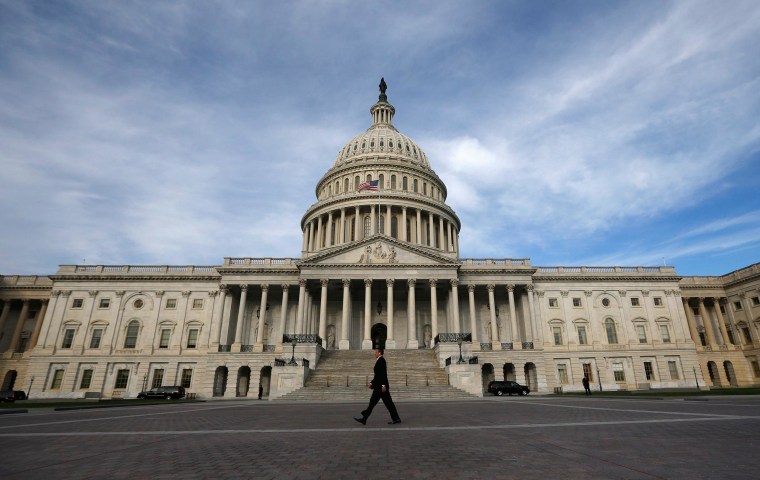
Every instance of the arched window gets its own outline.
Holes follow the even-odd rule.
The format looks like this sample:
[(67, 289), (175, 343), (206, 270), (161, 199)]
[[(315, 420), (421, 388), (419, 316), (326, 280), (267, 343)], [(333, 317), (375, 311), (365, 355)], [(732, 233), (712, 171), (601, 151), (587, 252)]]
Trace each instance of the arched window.
[(364, 236), (365, 238), (370, 236), (371, 234), (371, 219), (369, 215), (366, 215), (364, 219)]
[(385, 188), (384, 187), (384, 175), (382, 174), (380, 174), (378, 178), (379, 182), (378, 188), (381, 189)]
[(357, 175), (354, 180), (354, 190), (358, 190), (360, 181), (360, 177)]
[(423, 192), (422, 190), (423, 195), (427, 195), (427, 183), (425, 182), (423, 182)]
[(418, 192), (418, 181), (419, 180), (415, 179), (413, 181), (413, 192), (416, 193)]
[(329, 187), (327, 193), (328, 196), (332, 196), (332, 185), (329, 185)]
[(404, 191), (408, 191), (408, 178), (405, 176), (404, 175), (402, 182), (402, 190)]
[(367, 174), (366, 179), (366, 181), (370, 181), (372, 180), (372, 176), (371, 174)]
[(396, 190), (396, 175), (391, 175), (391, 184), (390, 186), (391, 190)]
[(140, 326), (138, 320), (134, 320), (129, 323), (127, 328), (126, 333), (124, 344), (124, 349), (131, 349), (136, 348), (137, 340), (138, 335)]
[(605, 319), (605, 327), (607, 335), (608, 343), (611, 344), (617, 344), (618, 342), (615, 323), (611, 318)]
[(335, 186), (334, 191), (336, 195), (339, 193), (340, 193), (340, 183), (337, 179), (335, 182)]
[(349, 180), (347, 177), (344, 181), (344, 193), (349, 191)]
[(379, 220), (379, 233), (381, 234), (385, 234), (385, 219), (384, 215), (380, 215)]
[(391, 236), (394, 238), (398, 238), (398, 222), (396, 217), (391, 217)]

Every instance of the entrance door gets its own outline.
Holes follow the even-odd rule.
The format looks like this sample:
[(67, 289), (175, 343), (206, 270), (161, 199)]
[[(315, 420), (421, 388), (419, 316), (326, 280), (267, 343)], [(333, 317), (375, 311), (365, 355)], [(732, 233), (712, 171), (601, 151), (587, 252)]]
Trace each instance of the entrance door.
[(378, 322), (377, 324), (373, 325), (371, 329), (371, 337), (373, 345), (373, 348), (377, 347), (384, 349), (387, 337), (387, 326)]

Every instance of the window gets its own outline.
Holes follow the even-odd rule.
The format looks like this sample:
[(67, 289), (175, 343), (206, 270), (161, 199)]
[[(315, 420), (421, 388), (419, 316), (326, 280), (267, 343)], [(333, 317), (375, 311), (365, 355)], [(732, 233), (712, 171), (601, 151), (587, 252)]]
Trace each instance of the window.
[(153, 376), (151, 384), (151, 388), (156, 388), (162, 386), (163, 382), (164, 373), (164, 369), (155, 369), (153, 373)]
[(161, 329), (160, 335), (159, 348), (163, 349), (168, 348), (170, 339), (171, 331), (170, 329)]
[(676, 361), (668, 361), (668, 367), (670, 376), (672, 380), (677, 380), (680, 378)]
[(606, 298), (602, 299), (602, 302), (601, 302), (604, 307), (609, 307), (610, 303), (610, 302), (608, 298)]
[(391, 220), (391, 237), (396, 238), (398, 238), (398, 221), (396, 217), (392, 215)]
[(734, 303), (734, 307), (735, 311), (740, 311), (742, 310), (742, 306), (740, 301), (735, 301)]
[(197, 346), (198, 333), (198, 329), (190, 329), (188, 333), (187, 346), (187, 348), (196, 348)]
[(396, 175), (391, 175), (391, 178), (390, 187), (392, 190), (396, 190)]
[(671, 340), (668, 325), (659, 325), (660, 333), (663, 343), (671, 343)]
[(83, 299), (81, 298), (74, 298), (72, 301), (72, 309), (81, 309), (83, 306)]
[(567, 367), (565, 364), (558, 364), (557, 367), (558, 381), (559, 379), (560, 384), (567, 384), (568, 382)]
[(582, 305), (581, 298), (576, 297), (572, 299), (573, 303), (573, 307), (582, 307)]
[(380, 215), (379, 220), (379, 233), (381, 234), (385, 234), (385, 217), (384, 215)]
[(640, 345), (641, 344), (647, 343), (647, 339), (645, 326), (643, 325), (636, 325), (636, 327), (635, 327), (639, 341)]
[(128, 326), (125, 337), (124, 348), (127, 349), (135, 348), (136, 347), (138, 332), (139, 334), (139, 323), (134, 319)]
[(754, 298), (753, 296), (751, 300), (753, 306), (760, 306), (760, 297), (756, 296)]
[(349, 188), (349, 180), (347, 177), (344, 181), (344, 193), (348, 192)]
[(189, 369), (183, 369), (182, 372), (181, 381), (181, 385), (182, 387), (187, 388), (191, 387), (192, 377), (193, 370), (188, 368)]
[(623, 364), (618, 362), (617, 363), (613, 363), (613, 370), (614, 378), (616, 382), (624, 382), (625, 380), (625, 374), (623, 366)]
[(549, 298), (549, 307), (558, 307), (558, 302), (557, 298)]
[(203, 307), (203, 299), (194, 299), (192, 308), (195, 309), (202, 309)]
[(584, 326), (578, 326), (577, 329), (578, 334), (579, 344), (584, 345), (588, 344), (587, 340), (586, 327)]
[(129, 376), (129, 369), (121, 369), (117, 371), (116, 379), (114, 385), (114, 389), (126, 389), (128, 384)]
[(360, 182), (360, 178), (359, 176), (355, 176), (354, 183), (354, 189), (355, 191), (358, 190)]
[(726, 310), (724, 305), (722, 304), (719, 305), (721, 313), (725, 315), (726, 314)]
[(609, 344), (617, 344), (618, 342), (615, 323), (611, 318), (605, 319), (605, 326), (607, 338)]
[(144, 305), (144, 301), (141, 299), (136, 299), (133, 303), (133, 307), (136, 309), (141, 309)]
[(101, 309), (108, 309), (110, 306), (110, 298), (102, 298), (101, 300), (100, 298), (99, 307)]
[(655, 297), (653, 298), (654, 306), (661, 306), (663, 305), (662, 298), (660, 297)]
[(646, 379), (651, 381), (656, 380), (654, 374), (652, 362), (646, 361), (648, 362), (644, 362), (644, 367)]
[(408, 191), (408, 179), (405, 175), (402, 180), (402, 190), (404, 191)]
[(72, 347), (75, 331), (75, 329), (71, 328), (67, 328), (64, 333), (64, 337), (62, 343), (61, 348), (66, 349), (68, 349)]
[(760, 365), (757, 360), (752, 360), (751, 363), (753, 374), (756, 377), (760, 377)]
[(51, 384), (51, 389), (56, 390), (60, 389), (62, 384), (63, 374), (64, 376), (64, 370), (60, 369), (56, 370), (55, 370)]
[(745, 340), (745, 343), (750, 344), (752, 344), (752, 340), (749, 328), (746, 326), (742, 326), (741, 329), (743, 335)]
[(82, 371), (82, 377), (80, 383), (80, 389), (88, 389), (90, 388), (93, 375), (93, 370), (91, 369), (86, 369)]
[(177, 301), (176, 299), (172, 298), (168, 298), (166, 301), (165, 309), (176, 309)]
[(370, 216), (365, 216), (364, 221), (364, 236), (365, 238), (370, 236), (371, 234), (371, 220)]
[(584, 363), (583, 366), (583, 370), (584, 376), (588, 378), (589, 382), (593, 382), (593, 374), (592, 365), (589, 363)]
[(93, 329), (89, 348), (94, 349), (100, 348), (101, 341), (102, 337), (103, 329), (99, 328), (95, 328), (97, 329)]
[(418, 181), (419, 180), (415, 179), (413, 181), (413, 192), (416, 193), (418, 192)]
[(640, 306), (639, 299), (638, 297), (632, 297), (631, 300), (631, 306), (637, 307)]
[(553, 327), (554, 344), (557, 345), (562, 345), (562, 331), (561, 327)]
[(379, 174), (378, 179), (378, 188), (382, 190), (383, 188), (384, 190), (384, 174)]

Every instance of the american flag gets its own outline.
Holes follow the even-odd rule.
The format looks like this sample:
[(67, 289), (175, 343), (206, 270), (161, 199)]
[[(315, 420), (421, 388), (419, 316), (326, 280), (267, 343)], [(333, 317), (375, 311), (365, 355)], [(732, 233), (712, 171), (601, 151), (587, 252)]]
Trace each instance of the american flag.
[(360, 184), (359, 183), (358, 192), (363, 192), (361, 191), (368, 190), (377, 191), (379, 188), (379, 180), (375, 180), (373, 181), (366, 181)]

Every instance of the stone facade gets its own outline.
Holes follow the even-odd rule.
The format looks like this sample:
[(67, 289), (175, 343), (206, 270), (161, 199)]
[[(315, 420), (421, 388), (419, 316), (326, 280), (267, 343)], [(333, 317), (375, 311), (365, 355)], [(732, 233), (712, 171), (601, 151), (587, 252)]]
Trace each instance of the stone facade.
[[(317, 367), (322, 349), (370, 349), (379, 342), (389, 349), (434, 349), (441, 366), (448, 364), (452, 383), (472, 392), (492, 379), (514, 379), (539, 392), (582, 391), (581, 380), (587, 374), (596, 389), (619, 390), (757, 385), (760, 374), (760, 263), (717, 277), (680, 277), (672, 267), (534, 267), (528, 259), (464, 259), (459, 257), (460, 220), (446, 202), (447, 190), (420, 147), (393, 127), (394, 109), (383, 92), (371, 111), (373, 126), (349, 141), (316, 187), (316, 202), (308, 208), (301, 222), (303, 236), (301, 258), (228, 258), (216, 266), (120, 266), (62, 265), (54, 276), (0, 276), (0, 373), (4, 388), (29, 390), (32, 397), (133, 396), (151, 386), (180, 384), (199, 397), (257, 396), (259, 385), (274, 396), (298, 388), (309, 369)], [(463, 361), (477, 358), (477, 366), (457, 364), (461, 343)]]

